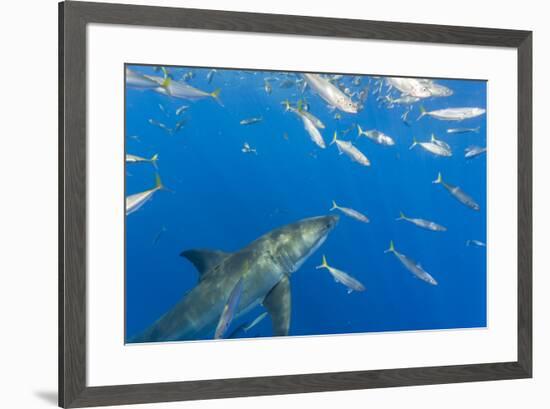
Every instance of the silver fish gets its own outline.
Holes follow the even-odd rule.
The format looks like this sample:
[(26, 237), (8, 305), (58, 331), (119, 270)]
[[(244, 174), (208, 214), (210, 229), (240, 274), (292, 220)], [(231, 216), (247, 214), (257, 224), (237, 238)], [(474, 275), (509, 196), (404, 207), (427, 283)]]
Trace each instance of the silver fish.
[(245, 332), (247, 332), (254, 327), (260, 323), (268, 314), (268, 312), (264, 312), (261, 314), (250, 323), (242, 328)]
[(418, 218), (411, 218), (407, 217), (402, 213), (404, 212), (400, 212), (400, 217), (395, 220), (403, 220), (411, 223), (417, 226), (428, 230), (440, 232), (443, 232), (447, 230), (447, 228), (436, 223), (435, 222), (422, 219)]
[(358, 104), (352, 101), (351, 98), (341, 91), (329, 81), (317, 74), (302, 74), (305, 80), (311, 88), (313, 90), (330, 105), (344, 112), (355, 114), (358, 112)]
[(213, 69), (209, 71), (206, 78), (208, 83), (210, 84), (211, 83), (214, 76), (217, 71), (216, 69)]
[(164, 187), (158, 174), (156, 176), (156, 182), (154, 187), (145, 191), (131, 195), (126, 197), (126, 216), (136, 211), (142, 207), (153, 195), (157, 191), (163, 189)]
[(172, 129), (167, 126), (167, 125), (156, 120), (151, 118), (151, 119), (148, 120), (148, 123), (154, 126), (156, 126), (162, 129), (167, 132), (167, 133), (172, 134)]
[(478, 240), (467, 240), (466, 242), (466, 246), (487, 247), (485, 243)]
[(364, 223), (369, 223), (370, 221), (367, 216), (361, 213), (356, 210), (350, 208), (338, 206), (334, 200), (332, 202), (332, 206), (329, 211), (335, 210), (339, 210), (343, 213), (348, 216)]
[(296, 83), (295, 81), (288, 79), (287, 79), (279, 83), (279, 88), (286, 89), (293, 87)]
[(167, 230), (165, 226), (162, 226), (161, 230), (160, 230), (154, 238), (152, 243), (154, 247), (157, 243), (158, 243), (164, 232), (168, 231)]
[(223, 105), (219, 97), (222, 89), (218, 88), (212, 92), (207, 92), (194, 87), (184, 82), (172, 80), (169, 76), (162, 77), (152, 76), (146, 76), (150, 79), (157, 82), (159, 86), (154, 90), (158, 93), (179, 99), (192, 100), (197, 100), (207, 98), (213, 98), (218, 104)]
[(158, 82), (151, 79), (128, 68), (126, 68), (126, 73), (125, 80), (128, 87), (139, 89), (155, 89), (159, 86)]
[(337, 132), (335, 131), (331, 145), (335, 143), (337, 147), (340, 154), (344, 154), (354, 161), (364, 166), (370, 166), (370, 162), (368, 158), (357, 148), (349, 141), (342, 141), (337, 138)]
[(314, 124), (308, 117), (304, 115), (300, 115), (301, 118), (305, 129), (309, 135), (311, 140), (318, 146), (323, 149), (326, 147), (324, 140), (318, 129)]
[(408, 95), (402, 95), (397, 98), (393, 99), (388, 94), (385, 98), (386, 102), (391, 105), (410, 105), (419, 101), (421, 99), (420, 98)]
[(438, 184), (442, 184), (444, 188), (448, 190), (450, 194), (454, 197), (460, 202), (474, 210), (479, 210), (480, 206), (469, 196), (458, 187), (448, 184), (442, 180), (442, 176), (440, 171), (436, 180), (431, 183)]
[(415, 146), (419, 145), (425, 150), (435, 155), (439, 156), (448, 157), (452, 156), (452, 150), (448, 149), (448, 145), (446, 146), (437, 142), (441, 142), (437, 140), (433, 134), (432, 135), (430, 142), (418, 142), (413, 136), (413, 142), (409, 149), (413, 149)]
[(245, 141), (241, 150), (244, 153), (248, 153), (257, 154), (257, 152), (255, 148), (251, 148), (251, 146), (246, 142)]
[(224, 307), (217, 326), (215, 332), (214, 339), (221, 339), (225, 334), (230, 325), (239, 304), (243, 289), (243, 278), (242, 276), (232, 290), (229, 297), (227, 302)]
[(394, 245), (393, 241), (390, 241), (390, 245), (389, 249), (385, 250), (385, 253), (393, 253), (396, 257), (403, 265), (404, 267), (412, 273), (418, 278), (432, 285), (438, 285), (437, 281), (427, 272), (423, 269), (421, 265), (408, 257), (407, 256), (396, 251)]
[(393, 146), (395, 143), (393, 139), (389, 136), (379, 131), (375, 130), (368, 130), (364, 131), (359, 124), (357, 126), (358, 132), (358, 136), (365, 136), (370, 139), (379, 144), (387, 146)]
[(472, 132), (475, 133), (479, 133), (480, 127), (478, 126), (479, 127), (471, 128), (448, 128), (446, 132), (450, 134), (455, 134), (468, 133)]
[(476, 146), (472, 146), (465, 149), (465, 158), (472, 158), (480, 155), (486, 152), (487, 148), (485, 147)]
[(342, 284), (346, 286), (348, 294), (354, 291), (362, 292), (366, 290), (363, 284), (348, 274), (338, 269), (332, 267), (328, 265), (325, 255), (322, 255), (322, 264), (316, 267), (316, 269), (324, 268), (328, 270), (333, 277), (335, 281)]
[(261, 116), (259, 117), (257, 117), (247, 118), (240, 121), (240, 125), (251, 125), (256, 124), (263, 121), (263, 117)]
[(272, 87), (268, 80), (264, 80), (264, 89), (265, 91), (269, 96), (272, 92)]
[(158, 154), (154, 154), (150, 159), (145, 158), (135, 155), (130, 154), (126, 154), (125, 161), (128, 163), (151, 163), (156, 169), (158, 158)]
[(453, 94), (452, 90), (442, 85), (436, 83), (432, 80), (424, 79), (412, 78), (386, 77), (386, 83), (390, 86), (400, 91), (403, 96), (409, 96), (419, 98), (438, 97), (449, 96)]
[(461, 121), (467, 119), (474, 118), (483, 115), (486, 111), (485, 109), (474, 107), (450, 108), (443, 109), (431, 111), (427, 111), (422, 105), (420, 108), (420, 114), (417, 120), (418, 120), (427, 115), (439, 120), (457, 121)]
[(178, 107), (175, 112), (178, 117), (181, 113), (182, 113), (186, 111), (189, 107), (188, 105), (181, 105), (183, 106)]
[(384, 80), (386, 80), (387, 85), (398, 90), (402, 95), (409, 96), (417, 98), (427, 98), (431, 96), (431, 93), (429, 87), (419, 79), (415, 78), (393, 77), (388, 77)]

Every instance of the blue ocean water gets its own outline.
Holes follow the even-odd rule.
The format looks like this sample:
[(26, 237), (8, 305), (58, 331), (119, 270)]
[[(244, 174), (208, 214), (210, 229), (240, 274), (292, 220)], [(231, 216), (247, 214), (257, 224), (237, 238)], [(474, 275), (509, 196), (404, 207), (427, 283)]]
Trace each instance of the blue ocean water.
[[(486, 107), (486, 85), (485, 81), (440, 79), (434, 81), (453, 90), (452, 96), (427, 98), (413, 104), (405, 122), (401, 117), (409, 105), (388, 105), (380, 96), (400, 96), (396, 89), (388, 89), (383, 77), (364, 75), (354, 84), (354, 74), (335, 80), (356, 93), (368, 87), (366, 100), (357, 115), (332, 109), (309, 87), (302, 94), (300, 74), (219, 69), (208, 79), (211, 68), (169, 67), (173, 81), (188, 81), (189, 85), (210, 93), (219, 87), (221, 104), (209, 96), (199, 100), (183, 100), (148, 89), (126, 88), (126, 153), (148, 158), (158, 153), (158, 173), (166, 189), (155, 192), (138, 210), (126, 216), (126, 339), (132, 339), (174, 306), (197, 283), (198, 275), (193, 265), (179, 255), (184, 249), (203, 248), (236, 251), (272, 229), (309, 217), (330, 214), (333, 201), (369, 216), (368, 224), (341, 214), (340, 221), (322, 246), (291, 276), (292, 310), (289, 335), (307, 335), (486, 327), (486, 248), (466, 245), (467, 240), (486, 241), (486, 155), (465, 159), (463, 150), (472, 145), (486, 146), (486, 115), (458, 122), (441, 120), (426, 116), (417, 121), (421, 104), (427, 111), (455, 107)], [(280, 104), (286, 99), (295, 104), (300, 98), (306, 101), (308, 109), (327, 126), (320, 130), (327, 147), (322, 149), (312, 142), (299, 117)], [(126, 163), (126, 196), (154, 188), (156, 169), (151, 163)], [(329, 264), (358, 279), (367, 289), (363, 292), (349, 292), (324, 269), (316, 269), (325, 253)], [(396, 250), (417, 262), (438, 281), (437, 287), (416, 278), (387, 250), (392, 239)], [(372, 162), (370, 167), (361, 166), (329, 144), (335, 130), (341, 140), (351, 141)], [(420, 142), (429, 140), (432, 133), (452, 147), (452, 157), (439, 157), (417, 146), (409, 150), (414, 137)], [(459, 187), (479, 203), (479, 212), (459, 203), (442, 185), (432, 184), (440, 171), (445, 182)], [(382, 146), (364, 137), (358, 138), (357, 123), (364, 129), (376, 129), (394, 138), (395, 146)], [(395, 221), (401, 211), (408, 217), (427, 219), (447, 227), (445, 232), (428, 231), (405, 221)], [(269, 316), (248, 332), (238, 331), (233, 337), (273, 336)], [(265, 310), (259, 306), (232, 323), (229, 332), (251, 321)], [(154, 66), (129, 66), (135, 73), (163, 76)], [(448, 134), (447, 128), (479, 128), (478, 132)], [(261, 122), (241, 126), (241, 120), (261, 116)], [(257, 154), (241, 151), (246, 142)], [(272, 88), (271, 94), (265, 91), (266, 77)], [(189, 107), (176, 116), (176, 110), (184, 105)]]

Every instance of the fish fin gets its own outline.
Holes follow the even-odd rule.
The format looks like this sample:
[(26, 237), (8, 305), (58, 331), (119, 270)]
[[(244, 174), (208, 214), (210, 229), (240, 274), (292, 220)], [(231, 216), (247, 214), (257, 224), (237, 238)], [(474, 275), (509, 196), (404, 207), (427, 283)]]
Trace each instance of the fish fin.
[(360, 136), (366, 133), (362, 130), (362, 129), (360, 125), (359, 124), (357, 125), (358, 131), (358, 136)]
[(290, 110), (290, 103), (288, 99), (283, 101), (280, 103), (285, 105), (285, 112), (291, 111)]
[(415, 137), (413, 135), (413, 143), (410, 145), (409, 150), (413, 149), (418, 143)]
[(430, 142), (431, 140), (431, 142), (435, 142), (437, 141), (435, 136), (436, 135), (432, 133), (431, 136)]
[(419, 110), (420, 108), (420, 114), (417, 119), (417, 121), (419, 120), (427, 114), (427, 112), (423, 105), (420, 105)]
[(390, 242), (390, 247), (386, 250), (383, 252), (386, 253), (390, 252), (395, 253), (395, 249), (394, 244), (392, 239)]
[(303, 110), (303, 104), (304, 106), (302, 99), (299, 99), (297, 103), (297, 109), (299, 113), (300, 111), (300, 114)]
[(164, 78), (163, 82), (161, 83), (161, 87), (165, 89), (168, 92), (167, 88), (170, 86), (172, 80), (170, 76), (166, 75)]
[(322, 264), (318, 266), (316, 266), (316, 269), (327, 268), (328, 268), (328, 263), (327, 263), (325, 255), (323, 253), (322, 260)]
[(330, 144), (330, 145), (334, 144), (337, 140), (337, 131), (335, 131), (333, 135), (333, 138)]
[(180, 256), (187, 258), (195, 267), (199, 273), (200, 277), (200, 280), (202, 280), (205, 274), (219, 264), (224, 260), (232, 254), (218, 250), (200, 249), (189, 249), (191, 250), (186, 250), (181, 253), (180, 252)]
[(271, 290), (264, 299), (263, 304), (271, 316), (274, 336), (287, 336), (289, 331), (291, 314), (291, 297), (290, 282), (288, 277), (284, 276)]
[(479, 126), (475, 128), (474, 127), (473, 132), (478, 133), (479, 133), (480, 129), (480, 126)]
[(471, 244), (471, 240), (467, 240), (466, 242), (466, 246), (470, 246)]
[(441, 172), (438, 172), (438, 176), (436, 180), (432, 181), (432, 183), (437, 184), (439, 184), (443, 182)]
[(155, 188), (158, 190), (165, 189), (165, 188), (162, 182), (159, 174), (157, 173), (156, 172), (155, 179)]
[[(152, 163), (156, 170), (157, 169), (158, 169), (157, 163), (158, 159), (158, 154), (154, 154), (150, 159), (149, 161)], [(161, 185), (162, 187), (162, 184)]]
[(395, 220), (402, 220), (406, 219), (406, 217), (402, 211), (400, 211), (400, 216)]
[(221, 88), (217, 88), (212, 92), (210, 94), (211, 97), (215, 99), (215, 100), (220, 106), (224, 107), (224, 106), (219, 96), (221, 92)]
[(329, 210), (331, 211), (339, 208), (338, 207), (338, 206), (334, 200), (332, 202), (332, 206)]

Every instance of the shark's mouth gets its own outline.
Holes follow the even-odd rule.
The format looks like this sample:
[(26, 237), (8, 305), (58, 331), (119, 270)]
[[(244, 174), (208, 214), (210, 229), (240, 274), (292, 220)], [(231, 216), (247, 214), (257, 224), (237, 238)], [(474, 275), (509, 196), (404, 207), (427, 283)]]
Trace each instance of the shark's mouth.
[(292, 273), (295, 272), (301, 268), (301, 267), (310, 256), (318, 250), (320, 246), (324, 243), (328, 236), (330, 229), (327, 233), (320, 237), (316, 244), (301, 258), (295, 263)]

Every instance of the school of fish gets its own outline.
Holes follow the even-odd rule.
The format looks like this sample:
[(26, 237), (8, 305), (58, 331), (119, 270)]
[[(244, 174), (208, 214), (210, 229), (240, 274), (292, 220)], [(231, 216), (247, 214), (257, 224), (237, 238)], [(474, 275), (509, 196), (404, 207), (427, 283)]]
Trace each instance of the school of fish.
[[(398, 107), (403, 110), (401, 117), (405, 126), (412, 126), (411, 112), (418, 110), (417, 120), (447, 121), (455, 124), (468, 120), (468, 127), (450, 127), (446, 130), (447, 136), (479, 133), (480, 126), (470, 126), (472, 122), (487, 112), (482, 107), (446, 107), (427, 110), (425, 105), (441, 101), (454, 94), (453, 90), (431, 79), (399, 77), (368, 77), (368, 82), (361, 76), (326, 75), (315, 73), (282, 73), (267, 72), (258, 91), (273, 97), (278, 92), (291, 92), (289, 97), (280, 101), (281, 109), (280, 115), (292, 115), (301, 123), (304, 137), (309, 138), (316, 148), (329, 151), (333, 149), (343, 158), (365, 168), (377, 166), (367, 156), (362, 140), (368, 140), (383, 149), (389, 149), (398, 144), (410, 144), (411, 156), (416, 152), (447, 159), (453, 156), (452, 144), (434, 134), (417, 136), (411, 133), (411, 141), (396, 140), (382, 129), (369, 129), (360, 123), (364, 120), (360, 114), (371, 97), (381, 106), (391, 109)], [(172, 67), (154, 67), (154, 74), (145, 74), (126, 67), (126, 87), (146, 92), (156, 92), (171, 100), (181, 100), (184, 105), (179, 105), (172, 113), (164, 104), (159, 104), (160, 118), (147, 118), (149, 125), (162, 129), (169, 137), (176, 137), (185, 127), (190, 118), (182, 118), (192, 110), (192, 104), (202, 100), (211, 100), (218, 104), (218, 109), (226, 109), (220, 97), (223, 87), (217, 87), (211, 90), (204, 90), (191, 85), (196, 72), (191, 68), (177, 77), (178, 70)], [(215, 330), (214, 339), (231, 338), (241, 332), (247, 332), (265, 318), (266, 312), (228, 333), (246, 284), (241, 279), (230, 289)], [(125, 162), (129, 165), (150, 164), (156, 182), (142, 191), (126, 196), (126, 215), (139, 211), (158, 191), (166, 190), (159, 175), (159, 156), (156, 152), (150, 156), (126, 152)], [(414, 277), (432, 286), (438, 286), (438, 281), (417, 262), (397, 250), (392, 239), (384, 253), (393, 254), (396, 260)], [(348, 129), (333, 131), (330, 143), (326, 144), (327, 132), (333, 124), (322, 122), (310, 108), (309, 101), (315, 98), (321, 100), (336, 123), (345, 118), (357, 118)], [(365, 292), (366, 286), (352, 275), (328, 264), (327, 258), (324, 254), (317, 269), (325, 270), (349, 292)], [(480, 205), (460, 187), (448, 182), (440, 171), (432, 184), (441, 186), (452, 198), (473, 211), (480, 211)], [(448, 230), (444, 225), (418, 217), (407, 216), (401, 211), (396, 220), (429, 231), (443, 234)], [(338, 204), (334, 198), (328, 212), (338, 212), (358, 223), (369, 224), (370, 220), (365, 209), (358, 210)], [(269, 126), (267, 118), (257, 112), (252, 112), (237, 123), (244, 127), (252, 126), (260, 128)], [(465, 150), (464, 159), (471, 159), (486, 153), (486, 147), (474, 145)], [(206, 75), (207, 84), (217, 83), (227, 70), (211, 69)], [(248, 141), (240, 146), (242, 154), (262, 155)], [(466, 242), (466, 246), (485, 247), (485, 243), (472, 238)], [(166, 230), (164, 225), (154, 240), (155, 245)], [(242, 71), (241, 75), (257, 75), (260, 71)], [(289, 134), (285, 132), (283, 138), (289, 141)], [(317, 153), (313, 151), (309, 156), (316, 158)], [(344, 81), (347, 76), (351, 81)]]

